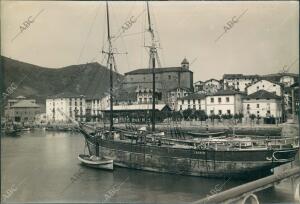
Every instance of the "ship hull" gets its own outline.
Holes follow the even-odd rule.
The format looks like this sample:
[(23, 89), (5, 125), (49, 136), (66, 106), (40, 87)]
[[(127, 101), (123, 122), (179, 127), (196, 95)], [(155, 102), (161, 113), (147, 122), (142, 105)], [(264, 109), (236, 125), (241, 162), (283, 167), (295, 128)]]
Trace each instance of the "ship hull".
[[(272, 150), (246, 151), (217, 151), (207, 150), (181, 149), (169, 147), (163, 147), (126, 143), (119, 141), (105, 140), (99, 139), (97, 141), (87, 139), (87, 142), (91, 155), (95, 155), (98, 150), (99, 154), (107, 158), (114, 160), (114, 165), (123, 167), (158, 172), (195, 176), (212, 177), (230, 177), (247, 178), (264, 176), (270, 173), (271, 169), (282, 164), (293, 161), (296, 153), (298, 149), (295, 148), (288, 151), (280, 152)], [(273, 155), (275, 151), (278, 160), (274, 162)]]

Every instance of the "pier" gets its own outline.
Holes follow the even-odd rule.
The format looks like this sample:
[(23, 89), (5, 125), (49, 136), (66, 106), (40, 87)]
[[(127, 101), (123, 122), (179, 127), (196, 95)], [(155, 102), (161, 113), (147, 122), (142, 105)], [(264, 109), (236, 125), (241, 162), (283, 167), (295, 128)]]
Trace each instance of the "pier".
[(193, 202), (193, 204), (197, 204), (220, 203), (227, 203), (225, 204), (234, 203), (238, 203), (242, 204), (249, 203), (258, 204), (260, 203), (255, 193), (278, 184), (282, 181), (291, 178), (299, 182), (294, 182), (295, 188), (294, 196), (295, 200), (300, 202), (300, 194), (299, 190), (300, 176), (300, 167), (298, 166), (291, 169), (284, 171), (280, 173), (269, 176), (247, 183), (227, 190), (210, 196), (200, 200)]

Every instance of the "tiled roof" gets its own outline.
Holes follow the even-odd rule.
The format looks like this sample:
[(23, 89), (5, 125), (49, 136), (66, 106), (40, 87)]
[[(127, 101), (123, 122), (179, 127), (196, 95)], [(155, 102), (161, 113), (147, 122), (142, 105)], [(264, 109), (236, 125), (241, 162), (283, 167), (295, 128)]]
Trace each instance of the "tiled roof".
[(32, 101), (25, 100), (21, 100), (23, 101), (20, 101), (10, 107), (15, 108), (39, 108), (40, 106), (36, 104), (31, 102)]
[(47, 97), (48, 99), (63, 98), (85, 98), (85, 97), (84, 95), (76, 94), (68, 92), (64, 92), (51, 96)]
[(230, 89), (226, 90), (219, 90), (216, 92), (208, 95), (218, 96), (225, 95), (230, 95), (241, 94), (243, 93), (233, 90), (228, 90)]
[(254, 85), (263, 80), (268, 81), (268, 82), (276, 84), (280, 86), (283, 86), (283, 84), (279, 83), (279, 82), (266, 79), (261, 79), (253, 83), (246, 85), (245, 88), (246, 89), (249, 87)]
[[(152, 104), (137, 104), (127, 105), (123, 104), (125, 105), (114, 105), (113, 108), (114, 111), (123, 110), (152, 110)], [(155, 109), (160, 111), (166, 107), (169, 108), (167, 104), (156, 104), (155, 107)], [(109, 111), (110, 110), (109, 106), (107, 109), (106, 107), (106, 111)]]
[(257, 75), (250, 75), (236, 74), (224, 74), (223, 77), (223, 79), (235, 79), (246, 78), (250, 79), (249, 78), (253, 79), (251, 78), (259, 78), (259, 76)]
[(214, 81), (212, 80), (220, 82), (219, 80), (212, 78), (207, 80), (203, 82), (205, 83), (210, 81)]
[(281, 99), (280, 97), (275, 94), (269, 92), (264, 90), (260, 90), (256, 92), (244, 97), (246, 99)]
[[(155, 73), (174, 72), (193, 72), (188, 69), (180, 67), (167, 67), (165, 68), (155, 68)], [(144, 69), (138, 69), (125, 73), (125, 75), (129, 75), (142, 74), (152, 74), (152, 69), (150, 68), (146, 68)]]
[(201, 99), (205, 99), (205, 95), (204, 94), (194, 93), (195, 94), (191, 94), (187, 96), (180, 98), (182, 100), (186, 100)]

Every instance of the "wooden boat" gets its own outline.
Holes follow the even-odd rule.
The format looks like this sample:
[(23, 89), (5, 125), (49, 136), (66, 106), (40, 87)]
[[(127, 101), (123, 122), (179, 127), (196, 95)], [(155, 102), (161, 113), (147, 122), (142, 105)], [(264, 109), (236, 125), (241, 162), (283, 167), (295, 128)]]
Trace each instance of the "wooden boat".
[(195, 137), (216, 137), (221, 136), (226, 134), (226, 132), (222, 131), (220, 132), (201, 132), (203, 133), (197, 132), (187, 132), (187, 136), (188, 135)]
[(95, 156), (95, 155), (90, 156), (90, 155), (79, 154), (78, 157), (79, 160), (85, 165), (90, 167), (102, 169), (109, 170), (113, 170), (113, 160), (109, 159), (107, 159)]
[[(102, 156), (113, 161), (116, 166), (142, 170), (186, 175), (212, 177), (237, 177), (242, 178), (259, 177), (271, 173), (271, 169), (286, 163), (294, 161), (295, 156), (299, 149), (299, 138), (268, 139), (254, 140), (247, 138), (200, 138), (186, 139), (177, 128), (174, 134), (179, 135), (181, 139), (167, 137), (166, 133), (160, 133), (155, 130), (155, 91), (152, 91), (152, 126), (151, 131), (140, 131), (135, 127), (131, 127), (130, 130), (119, 130), (113, 127), (113, 75), (112, 71), (115, 63), (109, 28), (109, 21), (108, 2), (106, 2), (109, 50), (107, 51), (108, 57), (107, 67), (110, 67), (110, 122), (109, 131), (98, 131), (94, 128), (82, 123), (79, 124), (79, 131), (84, 135), (90, 155)], [(152, 90), (156, 90), (155, 85), (155, 56), (157, 56), (157, 48), (154, 36), (154, 32), (150, 21), (149, 7), (147, 1), (147, 8), (149, 31), (152, 37), (152, 42), (149, 48), (151, 67), (153, 70)]]

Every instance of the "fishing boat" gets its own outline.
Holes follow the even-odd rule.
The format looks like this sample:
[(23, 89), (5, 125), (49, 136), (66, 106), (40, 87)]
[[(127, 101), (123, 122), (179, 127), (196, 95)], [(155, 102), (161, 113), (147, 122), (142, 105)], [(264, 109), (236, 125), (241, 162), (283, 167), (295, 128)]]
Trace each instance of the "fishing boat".
[[(83, 123), (79, 124), (79, 131), (84, 135), (89, 151), (89, 155), (102, 156), (108, 159), (112, 159), (116, 166), (149, 171), (186, 175), (212, 177), (230, 177), (247, 178), (265, 175), (271, 173), (271, 169), (294, 160), (295, 156), (299, 149), (299, 138), (293, 138), (257, 139), (232, 137), (214, 138), (201, 138), (183, 139), (173, 138), (165, 132), (156, 131), (155, 126), (155, 94), (153, 90), (152, 94), (152, 126), (151, 131), (135, 130), (122, 130), (118, 129), (113, 126), (113, 77), (112, 72), (115, 60), (110, 36), (109, 11), (108, 3), (106, 3), (106, 10), (109, 48), (107, 52), (108, 55), (107, 66), (110, 70), (110, 125), (108, 130), (98, 130)], [(150, 46), (148, 46), (150, 55), (150, 67), (152, 70), (153, 81), (151, 82), (155, 91), (155, 67), (157, 52), (157, 47), (151, 22), (151, 18), (148, 1), (147, 3), (148, 31), (150, 33), (152, 41)]]
[(83, 154), (79, 154), (78, 157), (79, 161), (80, 161), (85, 165), (90, 167), (102, 169), (109, 170), (113, 170), (113, 160), (111, 159), (107, 159), (103, 158), (93, 155), (92, 156)]

